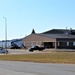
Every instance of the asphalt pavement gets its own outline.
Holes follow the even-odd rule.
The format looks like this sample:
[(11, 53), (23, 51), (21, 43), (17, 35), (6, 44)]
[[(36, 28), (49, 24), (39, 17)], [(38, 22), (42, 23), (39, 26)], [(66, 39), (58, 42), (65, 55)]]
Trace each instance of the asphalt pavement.
[(75, 64), (58, 64), (44, 63), (40, 63), (28, 62), (24, 62), (10, 61), (0, 61), (0, 75), (75, 75)]
[(31, 52), (27, 49), (28, 50), (24, 49), (8, 49), (8, 54), (33, 54), (38, 53), (42, 53), (44, 51), (37, 51)]

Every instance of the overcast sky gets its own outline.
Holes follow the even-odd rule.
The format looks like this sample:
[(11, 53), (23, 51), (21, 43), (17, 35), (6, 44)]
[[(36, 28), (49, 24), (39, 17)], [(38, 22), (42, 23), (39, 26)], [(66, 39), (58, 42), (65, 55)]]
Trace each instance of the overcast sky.
[(35, 28), (36, 33), (40, 33), (51, 29), (66, 29), (66, 26), (69, 30), (70, 28), (75, 29), (75, 0), (0, 0), (0, 40), (4, 40), (5, 38), (5, 19), (2, 17), (6, 17), (7, 21), (7, 30), (8, 36), (7, 34), (8, 39), (12, 39), (21, 38), (25, 37), (25, 36), (30, 34), (33, 28), (34, 30)]

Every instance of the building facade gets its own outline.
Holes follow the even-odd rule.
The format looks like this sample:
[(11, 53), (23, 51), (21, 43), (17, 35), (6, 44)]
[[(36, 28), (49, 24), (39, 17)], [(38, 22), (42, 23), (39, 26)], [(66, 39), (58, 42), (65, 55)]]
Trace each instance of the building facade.
[(54, 30), (47, 31), (43, 33), (38, 34), (32, 31), (32, 33), (26, 37), (25, 36), (22, 40), (23, 47), (24, 46), (28, 48), (34, 46), (38, 45), (36, 46), (42, 46), (46, 48), (53, 48), (58, 49), (56, 48), (61, 48), (74, 49), (75, 47), (75, 30), (71, 30), (61, 29), (52, 29)]

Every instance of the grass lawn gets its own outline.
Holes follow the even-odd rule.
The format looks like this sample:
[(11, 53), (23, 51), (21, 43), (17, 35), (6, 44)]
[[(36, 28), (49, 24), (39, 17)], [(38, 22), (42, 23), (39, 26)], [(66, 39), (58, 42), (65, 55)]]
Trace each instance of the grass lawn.
[(70, 63), (75, 64), (75, 52), (52, 52), (48, 53), (43, 53), (29, 54), (15, 55), (0, 55), (0, 60), (4, 60), (15, 61), (19, 61), (32, 62), (46, 63)]

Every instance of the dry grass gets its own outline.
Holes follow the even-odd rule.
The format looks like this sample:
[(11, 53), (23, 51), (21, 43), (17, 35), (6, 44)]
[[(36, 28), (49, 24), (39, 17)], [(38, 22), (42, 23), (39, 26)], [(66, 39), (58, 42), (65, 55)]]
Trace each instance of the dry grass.
[(32, 62), (36, 62), (49, 63), (71, 63), (75, 64), (75, 52), (53, 52), (49, 53), (44, 53), (30, 54), (16, 55), (2, 55), (0, 56), (0, 60), (4, 60), (15, 61), (21, 61)]

